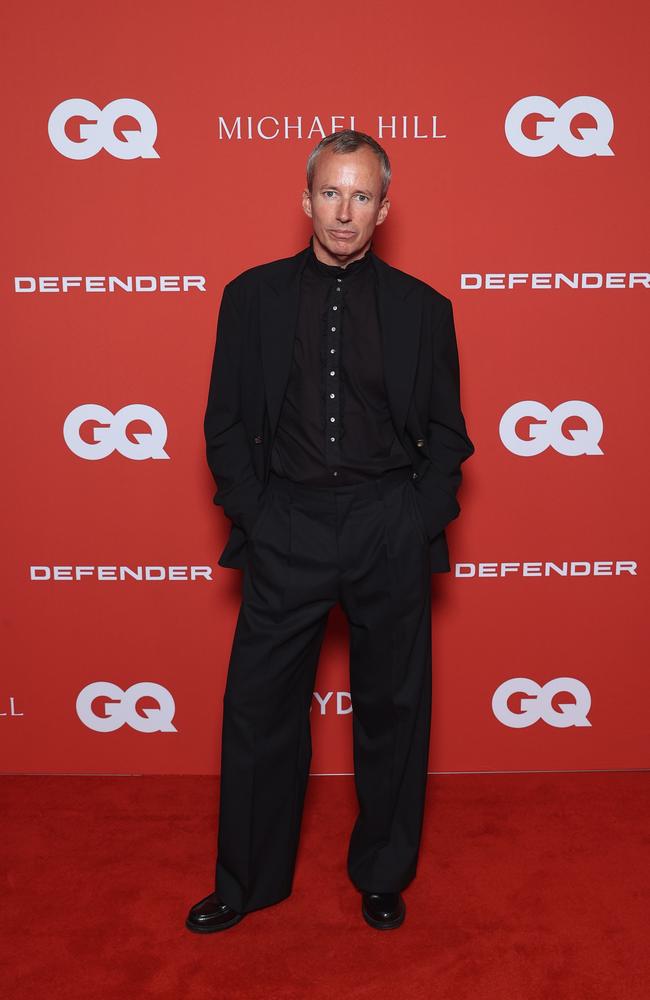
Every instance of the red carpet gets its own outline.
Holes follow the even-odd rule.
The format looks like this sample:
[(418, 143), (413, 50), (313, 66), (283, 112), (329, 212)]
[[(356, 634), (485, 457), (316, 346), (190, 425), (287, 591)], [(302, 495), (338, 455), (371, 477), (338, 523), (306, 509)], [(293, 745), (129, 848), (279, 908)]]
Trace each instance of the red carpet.
[(648, 949), (649, 881), (648, 848), (649, 772), (432, 776), (418, 876), (404, 893), (408, 914), (401, 930), (376, 932), (361, 920), (359, 895), (346, 878), (345, 852), (354, 814), (352, 778), (311, 777), (293, 894), (287, 901), (248, 915), (238, 926), (216, 935), (197, 936), (184, 929), (188, 906), (212, 890), (219, 779), (188, 777), (59, 777), (15, 776), (0, 778), (3, 823), (2, 994), (5, 998), (47, 997), (56, 1000), (84, 998), (235, 998), (239, 1000), (316, 1000), (343, 997), (394, 1000), (547, 1000), (640, 1000), (650, 993)]

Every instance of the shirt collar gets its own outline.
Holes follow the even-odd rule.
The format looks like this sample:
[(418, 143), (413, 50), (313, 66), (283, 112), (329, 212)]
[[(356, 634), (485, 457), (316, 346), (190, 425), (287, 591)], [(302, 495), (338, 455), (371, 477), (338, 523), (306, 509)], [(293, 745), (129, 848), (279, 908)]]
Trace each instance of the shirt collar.
[(337, 265), (331, 265), (319, 260), (316, 256), (313, 247), (314, 236), (312, 235), (309, 242), (309, 248), (307, 256), (307, 265), (314, 271), (321, 274), (326, 277), (335, 278), (344, 278), (364, 272), (370, 268), (371, 264), (372, 246), (372, 241), (364, 256), (350, 263), (345, 267)]

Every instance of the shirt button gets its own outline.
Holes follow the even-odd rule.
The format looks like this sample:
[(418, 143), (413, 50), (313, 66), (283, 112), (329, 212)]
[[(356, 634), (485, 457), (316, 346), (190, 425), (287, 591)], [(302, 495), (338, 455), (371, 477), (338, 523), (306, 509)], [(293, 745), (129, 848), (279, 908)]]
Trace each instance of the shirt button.
[(335, 305), (331, 308), (335, 311), (336, 311), (338, 307)]
[(335, 374), (335, 370), (331, 370), (330, 373), (331, 376), (334, 376)]
[(336, 292), (340, 292), (341, 290), (341, 289), (337, 287), (336, 290)]
[(418, 473), (417, 472), (413, 472), (411, 477), (412, 479), (416, 479), (418, 477)]
[(335, 349), (333, 348), (331, 348), (330, 351), (331, 354), (335, 353)]
[(336, 418), (333, 416), (331, 416), (330, 419), (331, 422), (334, 422)]
[(335, 393), (330, 393), (330, 398), (335, 398)]
[(334, 332), (336, 332), (336, 328), (334, 325), (332, 328), (331, 326), (331, 331)]
[(342, 280), (342, 278), (338, 277), (337, 280), (337, 282), (341, 282)]
[(332, 474), (335, 476), (338, 475), (338, 471), (336, 470), (334, 470)]
[(332, 436), (330, 437), (330, 441), (334, 442), (336, 437)]
[(419, 438), (416, 442), (417, 447), (423, 447), (425, 443), (425, 441), (423, 438)]

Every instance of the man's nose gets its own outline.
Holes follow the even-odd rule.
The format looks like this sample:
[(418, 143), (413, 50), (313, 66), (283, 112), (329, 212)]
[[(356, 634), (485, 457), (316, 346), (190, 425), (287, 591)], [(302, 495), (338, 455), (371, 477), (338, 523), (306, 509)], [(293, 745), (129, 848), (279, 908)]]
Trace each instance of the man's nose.
[(351, 199), (342, 197), (337, 215), (337, 219), (342, 222), (351, 220)]

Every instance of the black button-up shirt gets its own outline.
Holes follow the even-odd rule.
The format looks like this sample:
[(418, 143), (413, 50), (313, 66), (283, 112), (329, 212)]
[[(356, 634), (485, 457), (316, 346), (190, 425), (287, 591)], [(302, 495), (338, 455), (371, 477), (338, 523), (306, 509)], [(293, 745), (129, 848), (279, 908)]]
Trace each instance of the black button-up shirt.
[(384, 385), (382, 344), (377, 309), (375, 276), (370, 247), (363, 257), (343, 267), (323, 263), (314, 255), (312, 238), (301, 280), (299, 311), (292, 362), (271, 456), (271, 468), (277, 474), (294, 481), (316, 485), (342, 485), (374, 478), (393, 468), (411, 465), (411, 461), (399, 442), (392, 422)]

